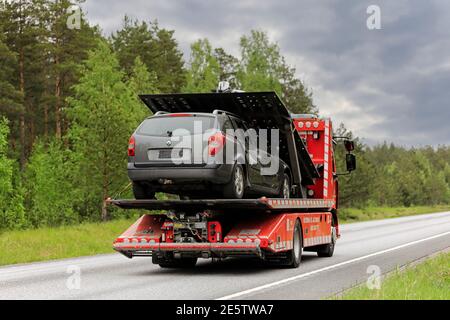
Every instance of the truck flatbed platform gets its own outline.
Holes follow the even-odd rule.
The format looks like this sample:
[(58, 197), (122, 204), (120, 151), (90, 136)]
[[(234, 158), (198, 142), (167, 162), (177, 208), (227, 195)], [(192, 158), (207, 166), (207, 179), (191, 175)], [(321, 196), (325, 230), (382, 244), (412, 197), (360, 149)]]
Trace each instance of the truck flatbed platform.
[(244, 210), (270, 212), (293, 212), (297, 213), (304, 212), (316, 212), (331, 211), (334, 204), (333, 200), (311, 199), (292, 199), (270, 198), (263, 197), (256, 199), (212, 199), (190, 200), (142, 200), (126, 199), (108, 200), (109, 203), (124, 209), (168, 210), (183, 211), (223, 210)]

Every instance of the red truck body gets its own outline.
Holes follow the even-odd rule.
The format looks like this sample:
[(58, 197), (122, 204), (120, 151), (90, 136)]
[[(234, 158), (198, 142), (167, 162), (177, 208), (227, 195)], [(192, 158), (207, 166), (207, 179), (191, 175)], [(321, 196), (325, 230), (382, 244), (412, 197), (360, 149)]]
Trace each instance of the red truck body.
[[(329, 256), (333, 254), (335, 242), (339, 235), (338, 208), (338, 189), (334, 151), (332, 124), (330, 120), (308, 115), (292, 116), (293, 126), (302, 139), (308, 154), (319, 174), (311, 183), (303, 186), (307, 197), (292, 199), (263, 198), (257, 199), (231, 200), (222, 199), (210, 200), (170, 200), (166, 201), (150, 200), (110, 200), (121, 208), (166, 209), (169, 213), (159, 214), (145, 214), (113, 242), (114, 249), (128, 257), (141, 256), (163, 256), (168, 254), (172, 257), (179, 258), (187, 257), (220, 258), (231, 256), (257, 256), (266, 260), (276, 259), (293, 250), (294, 244), (294, 228), (298, 222), (301, 227), (301, 246), (304, 251), (316, 251), (321, 256)], [(189, 207), (198, 208), (199, 214), (206, 219), (206, 233), (199, 236), (199, 242), (176, 242), (174, 234), (185, 222), (180, 222), (173, 213), (179, 208)], [(155, 258), (155, 263), (161, 262)]]

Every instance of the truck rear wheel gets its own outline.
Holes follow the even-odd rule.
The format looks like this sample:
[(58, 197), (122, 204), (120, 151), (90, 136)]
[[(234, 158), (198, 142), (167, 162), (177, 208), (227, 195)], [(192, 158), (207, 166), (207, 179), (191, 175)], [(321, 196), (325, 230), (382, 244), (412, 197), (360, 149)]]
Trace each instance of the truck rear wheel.
[(303, 249), (302, 246), (303, 246), (301, 225), (299, 220), (297, 220), (294, 228), (293, 237), (293, 247), (288, 256), (290, 256), (287, 265), (288, 267), (295, 268), (299, 267), (301, 260), (302, 253)]
[(336, 228), (334, 227), (332, 227), (331, 243), (319, 246), (318, 250), (317, 251), (317, 255), (320, 257), (332, 257), (334, 253), (335, 246), (336, 240)]
[(297, 220), (294, 227), (292, 245), (293, 245), (292, 249), (285, 253), (283, 258), (278, 261), (278, 265), (290, 268), (295, 268), (299, 267), (303, 250), (302, 243), (303, 243), (302, 236), (302, 232), (301, 225), (299, 220)]

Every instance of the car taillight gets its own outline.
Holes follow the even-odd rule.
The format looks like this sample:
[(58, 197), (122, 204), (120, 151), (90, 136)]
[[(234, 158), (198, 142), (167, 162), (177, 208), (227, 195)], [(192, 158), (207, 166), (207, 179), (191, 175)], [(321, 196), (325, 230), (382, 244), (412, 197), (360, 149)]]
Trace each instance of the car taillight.
[(210, 156), (214, 156), (219, 153), (219, 152), (224, 146), (226, 139), (225, 135), (223, 133), (219, 132), (209, 137), (208, 142), (208, 153)]
[(135, 156), (135, 137), (133, 136), (131, 136), (129, 140), (128, 149), (128, 156)]

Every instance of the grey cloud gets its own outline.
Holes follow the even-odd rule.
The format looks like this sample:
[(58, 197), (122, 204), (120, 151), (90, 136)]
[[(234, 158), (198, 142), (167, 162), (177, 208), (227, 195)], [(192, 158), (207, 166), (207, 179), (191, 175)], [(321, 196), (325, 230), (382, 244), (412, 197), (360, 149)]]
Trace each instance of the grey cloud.
[[(450, 126), (446, 125), (450, 118), (450, 19), (450, 3), (445, 1), (396, 0), (363, 0), (318, 1), (310, 0), (259, 1), (253, 0), (229, 1), (173, 0), (169, 1), (157, 0), (148, 1), (140, 0), (121, 1), (117, 0), (88, 0), (84, 6), (88, 13), (89, 20), (100, 25), (107, 35), (120, 27), (122, 18), (125, 13), (137, 18), (147, 20), (157, 19), (163, 27), (174, 29), (176, 37), (187, 57), (190, 42), (200, 37), (208, 37), (215, 46), (221, 46), (234, 54), (238, 54), (239, 37), (254, 28), (266, 30), (289, 58), (289, 62), (297, 67), (298, 74), (303, 76), (312, 90), (322, 112), (333, 117), (338, 122), (342, 122), (370, 144), (384, 140), (391, 141), (405, 145), (450, 144)], [(370, 31), (366, 27), (366, 7), (374, 3), (381, 7), (382, 29)]]

